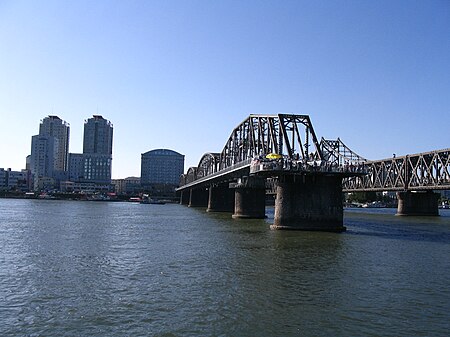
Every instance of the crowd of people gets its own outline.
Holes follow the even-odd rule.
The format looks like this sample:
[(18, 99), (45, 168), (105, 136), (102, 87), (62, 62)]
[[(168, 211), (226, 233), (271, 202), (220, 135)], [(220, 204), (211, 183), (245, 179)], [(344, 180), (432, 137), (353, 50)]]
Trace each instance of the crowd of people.
[(280, 157), (274, 158), (269, 158), (262, 156), (254, 157), (251, 163), (251, 173), (255, 173), (261, 171), (294, 171), (317, 172), (341, 172), (362, 173), (366, 173), (366, 165), (362, 162), (357, 162), (345, 161), (343, 165), (324, 160), (318, 160), (312, 157), (303, 159), (298, 157), (294, 159), (284, 156), (277, 155)]

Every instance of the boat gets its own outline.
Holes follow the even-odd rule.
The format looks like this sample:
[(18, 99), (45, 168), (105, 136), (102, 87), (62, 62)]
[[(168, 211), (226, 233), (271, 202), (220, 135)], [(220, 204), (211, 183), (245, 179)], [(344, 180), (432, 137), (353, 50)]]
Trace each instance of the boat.
[(148, 195), (144, 194), (140, 202), (142, 204), (155, 204), (162, 205), (166, 203), (164, 201), (150, 198)]
[(387, 206), (383, 203), (379, 201), (373, 201), (375, 202), (367, 203), (363, 204), (362, 207), (363, 208), (383, 208)]
[(109, 195), (101, 194), (94, 194), (92, 195), (88, 195), (86, 199), (86, 200), (91, 201), (110, 201), (111, 199)]

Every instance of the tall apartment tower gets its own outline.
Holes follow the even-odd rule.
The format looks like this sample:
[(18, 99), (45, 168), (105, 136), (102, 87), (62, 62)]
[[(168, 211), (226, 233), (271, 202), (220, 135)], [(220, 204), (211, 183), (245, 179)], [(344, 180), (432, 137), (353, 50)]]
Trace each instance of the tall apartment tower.
[(93, 117), (86, 120), (84, 126), (83, 150), (83, 154), (71, 154), (70, 165), (70, 179), (74, 181), (94, 183), (95, 184), (111, 184), (111, 169), (112, 153), (113, 131), (113, 124), (99, 115), (94, 115)]
[(83, 151), (84, 154), (93, 154), (112, 155), (113, 128), (112, 123), (105, 119), (99, 115), (93, 115), (93, 117), (85, 121), (84, 128)]
[(41, 185), (41, 181), (53, 178), (54, 170), (54, 166), (56, 151), (56, 146), (57, 142), (56, 138), (51, 136), (46, 136), (36, 135), (32, 136), (32, 140), (30, 162), (30, 170), (34, 178), (34, 184), (33, 188), (36, 190), (40, 189)]
[(69, 124), (62, 120), (58, 116), (50, 115), (48, 117), (44, 118), (41, 122), (39, 129), (39, 136), (50, 137), (55, 137), (55, 152), (53, 170), (58, 171), (68, 171), (69, 145), (69, 140), (70, 128)]

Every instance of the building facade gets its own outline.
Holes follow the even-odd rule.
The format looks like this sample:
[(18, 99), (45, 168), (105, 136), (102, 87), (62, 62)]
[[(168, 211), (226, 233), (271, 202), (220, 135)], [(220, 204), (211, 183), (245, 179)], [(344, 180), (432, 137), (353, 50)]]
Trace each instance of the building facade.
[[(59, 181), (67, 179), (69, 147), (69, 139), (70, 129), (69, 124), (57, 116), (50, 115), (41, 121), (39, 128), (39, 134), (32, 137), (31, 154), (27, 159), (27, 168), (31, 171), (33, 182), (33, 189), (38, 190), (43, 188), (48, 189), (58, 188)], [(50, 186), (53, 180), (55, 186)]]
[(54, 160), (56, 153), (57, 146), (57, 142), (56, 138), (51, 136), (46, 136), (36, 135), (32, 137), (32, 140), (30, 162), (30, 170), (32, 174), (34, 180), (34, 184), (33, 188), (36, 190), (40, 189), (41, 184), (38, 182), (41, 180), (48, 180), (49, 177), (53, 179), (54, 167)]
[(4, 168), (0, 168), (0, 190), (15, 191), (29, 191), (30, 174), (29, 170), (13, 171), (9, 168), (5, 170)]
[(101, 184), (111, 184), (111, 157), (107, 155), (95, 154), (77, 154), (71, 153), (69, 163), (69, 180), (75, 182), (91, 182)]
[(141, 155), (141, 185), (144, 187), (159, 185), (163, 185), (178, 186), (180, 177), (184, 170), (184, 155), (181, 154), (172, 150), (164, 149), (155, 149), (142, 154)]
[(120, 195), (133, 194), (137, 194), (141, 192), (141, 190), (140, 177), (126, 177), (128, 178), (120, 179), (113, 179), (112, 182), (115, 188), (115, 192)]
[(69, 140), (70, 128), (69, 124), (64, 121), (57, 116), (51, 115), (42, 120), (39, 129), (39, 135), (41, 136), (54, 137), (56, 141), (54, 151), (55, 152), (53, 169), (56, 171), (67, 171), (68, 167), (69, 144)]
[(93, 117), (86, 120), (84, 126), (83, 149), (83, 153), (88, 154), (95, 154), (112, 155), (113, 129), (113, 124), (99, 115), (93, 115)]
[(85, 183), (103, 185), (107, 185), (111, 184), (111, 175), (113, 130), (112, 123), (97, 114), (85, 121), (83, 143), (83, 154), (70, 153), (69, 160), (69, 180), (78, 183)]

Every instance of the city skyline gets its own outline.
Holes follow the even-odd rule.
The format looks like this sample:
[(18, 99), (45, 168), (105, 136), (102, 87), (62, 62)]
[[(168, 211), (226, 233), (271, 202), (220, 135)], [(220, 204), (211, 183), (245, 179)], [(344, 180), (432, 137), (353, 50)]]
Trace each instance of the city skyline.
[(309, 115), (318, 137), (339, 138), (361, 156), (374, 160), (450, 147), (448, 128), (450, 117), (450, 3), (443, 1), (418, 2), (402, 1), (381, 1), (377, 2), (335, 1), (316, 3), (297, 1), (278, 2), (274, 1), (219, 2), (189, 1), (78, 2), (74, 3), (18, 1), (0, 1), (0, 43), (6, 52), (0, 55), (0, 167), (18, 170), (25, 168), (25, 157), (30, 154), (30, 136), (38, 134), (38, 122), (49, 115), (56, 115), (71, 125), (69, 153), (82, 153), (85, 116), (102, 115), (114, 124), (114, 133), (112, 179), (140, 175), (140, 155), (151, 149), (171, 149), (185, 155), (185, 169), (196, 165), (205, 152), (220, 152), (233, 129), (250, 114), (292, 113)]

